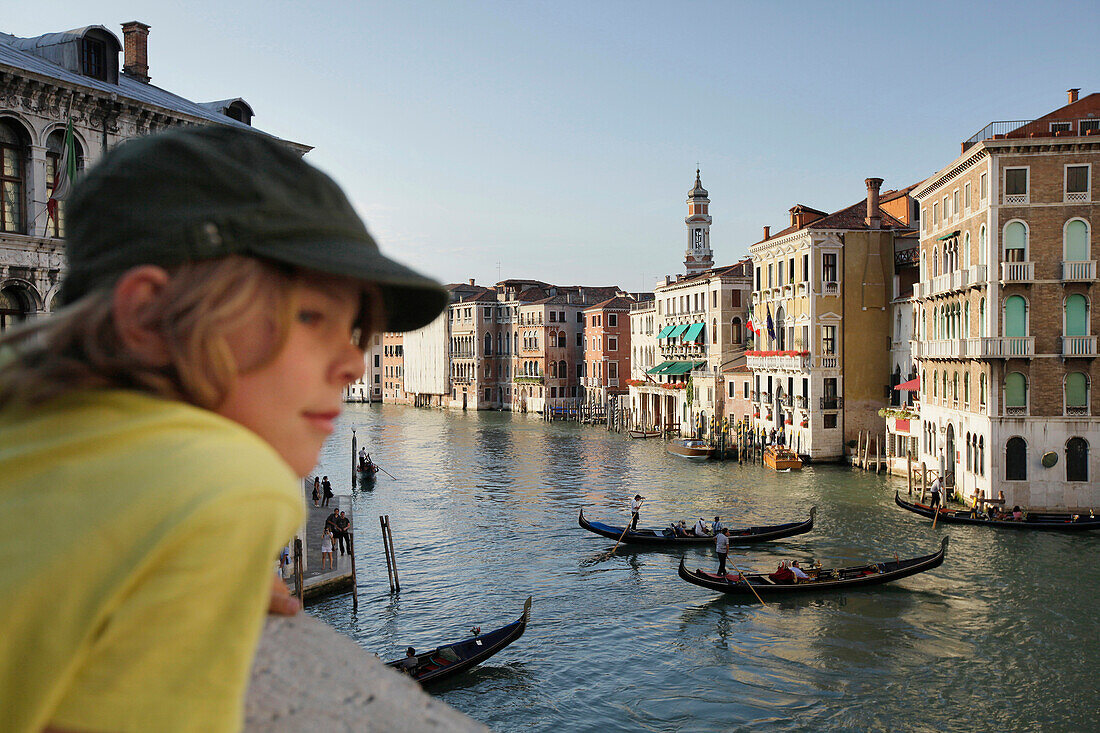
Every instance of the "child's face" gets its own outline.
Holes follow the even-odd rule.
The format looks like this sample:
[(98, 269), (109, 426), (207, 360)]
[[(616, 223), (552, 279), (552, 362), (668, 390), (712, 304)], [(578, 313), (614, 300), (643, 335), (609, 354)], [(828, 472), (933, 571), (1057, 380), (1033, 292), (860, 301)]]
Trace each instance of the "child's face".
[[(297, 302), (284, 346), (275, 358), (262, 367), (240, 375), (223, 403), (216, 412), (245, 426), (266, 440), (301, 477), (315, 467), (322, 444), (331, 433), (342, 406), (342, 389), (365, 373), (363, 353), (352, 341), (361, 301), (359, 288), (345, 280), (318, 278), (316, 282), (296, 288)], [(274, 335), (269, 317), (258, 316), (228, 334), (228, 340), (238, 365), (255, 364), (271, 347)]]

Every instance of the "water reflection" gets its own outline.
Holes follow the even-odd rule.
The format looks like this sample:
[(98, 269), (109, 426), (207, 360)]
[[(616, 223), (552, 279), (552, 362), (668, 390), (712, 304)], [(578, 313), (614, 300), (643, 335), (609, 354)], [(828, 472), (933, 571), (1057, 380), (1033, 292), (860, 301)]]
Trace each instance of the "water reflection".
[[(577, 509), (615, 525), (624, 523), (633, 494), (647, 495), (642, 524), (719, 514), (728, 526), (794, 521), (818, 505), (814, 531), (776, 542), (732, 548), (730, 559), (744, 570), (773, 570), (781, 559), (819, 560), (828, 567), (933, 553), (948, 530), (896, 509), (891, 496), (904, 483), (821, 464), (781, 476), (756, 466), (717, 462), (698, 465), (667, 455), (661, 441), (635, 441), (594, 428), (501, 413), (451, 413), (395, 407), (353, 406), (326, 450), (322, 465), (339, 491), (348, 492), (351, 427), (376, 461), (398, 478), (379, 476), (373, 489), (354, 493), (361, 608), (353, 620), (348, 597), (328, 599), (310, 610), (385, 658), (411, 644), (424, 645), (462, 638), (472, 624), (492, 629), (515, 617), (527, 595), (534, 595), (531, 622), (524, 636), (481, 668), (436, 691), (440, 698), (500, 731), (717, 730), (1094, 729), (1095, 669), (1100, 660), (1093, 618), (1100, 571), (1100, 537), (1025, 535), (954, 526), (946, 564), (930, 572), (848, 595), (817, 595), (745, 604), (680, 581), (675, 568), (686, 553), (689, 566), (715, 567), (713, 547), (653, 549), (622, 545), (608, 558), (614, 543), (577, 527)], [(400, 596), (390, 596), (376, 516), (390, 514), (402, 586)]]

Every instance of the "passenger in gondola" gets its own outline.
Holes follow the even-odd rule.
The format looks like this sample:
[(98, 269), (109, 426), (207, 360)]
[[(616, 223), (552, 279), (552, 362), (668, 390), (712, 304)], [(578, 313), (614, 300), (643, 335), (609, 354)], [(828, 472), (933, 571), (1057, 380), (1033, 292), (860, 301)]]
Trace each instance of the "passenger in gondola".
[(1011, 516), (1011, 519), (1015, 521), (1023, 521), (1023, 512), (1017, 504), (1013, 509)]
[(790, 565), (790, 570), (793, 575), (794, 582), (797, 583), (810, 580), (810, 578), (801, 568), (798, 560), (793, 560)]
[(715, 535), (719, 534), (722, 531), (723, 527), (719, 516), (715, 516), (714, 521), (712, 525), (712, 530)]
[(676, 537), (688, 537), (689, 534), (686, 528), (686, 523), (684, 520), (680, 520), (679, 522), (673, 525), (674, 532)]
[(782, 561), (775, 572), (771, 573), (768, 577), (772, 580), (778, 583), (789, 583), (794, 581), (795, 576), (788, 564), (788, 561)]
[(701, 518), (699, 518), (693, 529), (693, 534), (698, 537), (704, 537), (709, 536), (707, 531), (707, 527), (705, 521)]

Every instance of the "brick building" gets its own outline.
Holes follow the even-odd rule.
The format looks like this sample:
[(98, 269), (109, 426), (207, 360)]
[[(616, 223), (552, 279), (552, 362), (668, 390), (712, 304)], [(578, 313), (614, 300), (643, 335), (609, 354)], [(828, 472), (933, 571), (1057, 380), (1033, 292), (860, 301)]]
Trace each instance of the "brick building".
[(605, 403), (609, 396), (623, 394), (628, 391), (626, 381), (629, 377), (631, 346), (630, 308), (636, 302), (633, 297), (616, 296), (583, 310), (585, 329), (583, 359), (585, 375), (581, 382), (584, 387), (583, 400), (600, 404)]
[(1008, 503), (1036, 507), (1083, 509), (1100, 503), (1094, 447), (1100, 442), (1100, 398), (1092, 388), (1098, 377), (1096, 324), (1090, 315), (1096, 280), (1098, 206), (1096, 200), (1100, 159), (1100, 93), (1078, 99), (1078, 90), (1070, 90), (1068, 104), (1032, 121), (994, 122), (963, 143), (961, 154), (914, 191), (921, 207), (920, 282), (913, 288), (917, 305), (913, 354), (920, 369), (921, 419), (920, 459), (946, 475), (964, 497), (991, 496), (1003, 490)]

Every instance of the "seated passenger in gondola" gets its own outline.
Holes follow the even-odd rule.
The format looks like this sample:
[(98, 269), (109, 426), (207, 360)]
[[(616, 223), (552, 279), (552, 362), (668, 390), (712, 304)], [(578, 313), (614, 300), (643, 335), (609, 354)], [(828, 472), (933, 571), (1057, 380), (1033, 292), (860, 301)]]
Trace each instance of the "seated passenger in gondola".
[(406, 657), (398, 663), (397, 667), (401, 670), (411, 675), (414, 673), (418, 665), (418, 661), (414, 647), (408, 647), (406, 653)]
[(776, 571), (767, 576), (776, 583), (790, 583), (795, 581), (795, 575), (789, 566), (787, 561), (782, 561)]
[(1011, 516), (1011, 519), (1015, 521), (1023, 521), (1023, 512), (1017, 504), (1013, 509)]
[(810, 577), (801, 568), (798, 560), (791, 561), (790, 568), (789, 568), (793, 576), (794, 582), (797, 583), (810, 580)]
[(688, 537), (690, 536), (687, 530), (685, 521), (681, 520), (680, 522), (674, 525), (674, 530), (677, 537)]
[(694, 535), (698, 537), (704, 537), (708, 536), (706, 524), (702, 518), (699, 518), (693, 529)]

